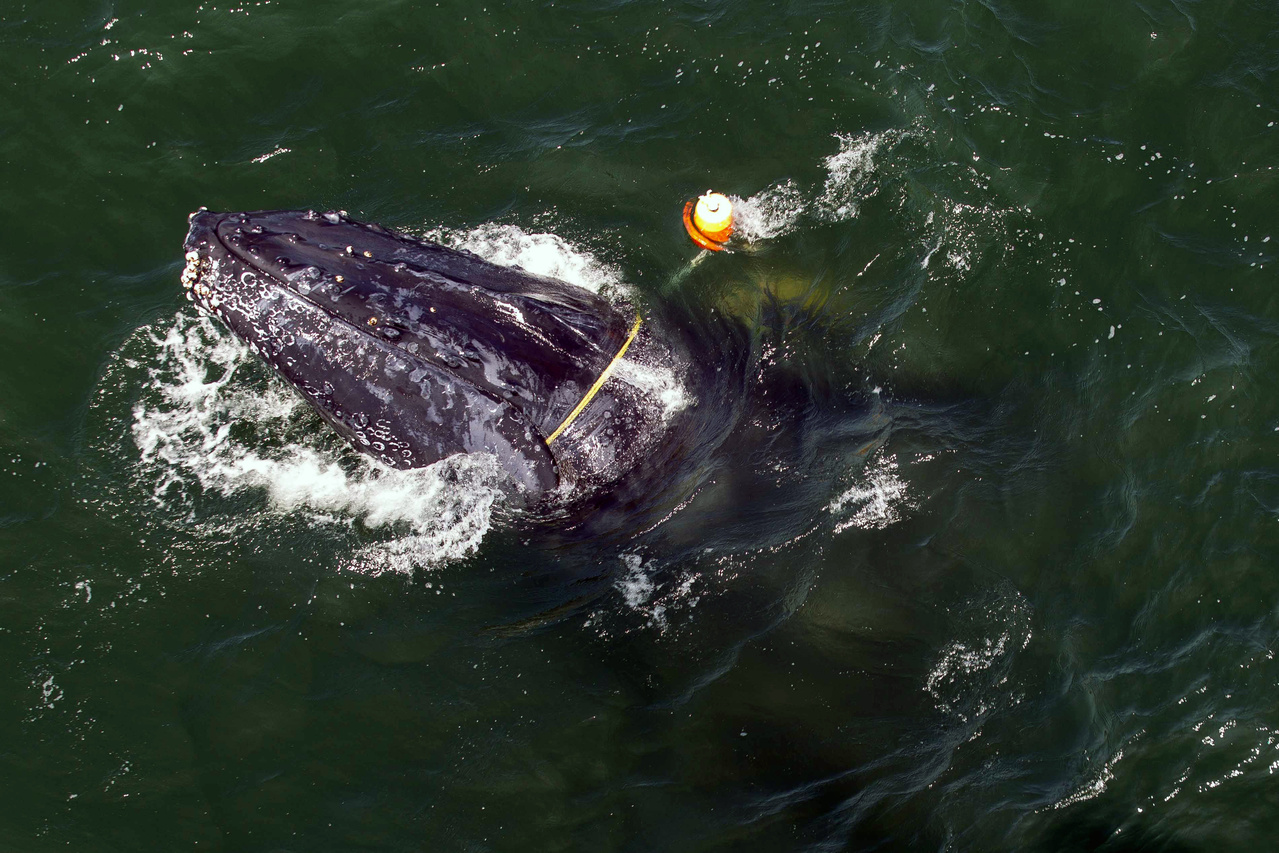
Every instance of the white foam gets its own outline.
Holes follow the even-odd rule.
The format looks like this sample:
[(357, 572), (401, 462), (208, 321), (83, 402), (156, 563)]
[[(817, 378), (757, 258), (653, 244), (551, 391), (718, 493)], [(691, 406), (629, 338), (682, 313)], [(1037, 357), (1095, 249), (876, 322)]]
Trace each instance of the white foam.
[(896, 142), (903, 135), (898, 130), (856, 135), (836, 134), (841, 149), (823, 161), (827, 174), (822, 191), (816, 202), (816, 209), (827, 221), (840, 221), (857, 217), (860, 202), (874, 195), (877, 189), (872, 179), (875, 169), (875, 157), (886, 142)]
[[(453, 561), (475, 551), (491, 523), (492, 512), (501, 499), (504, 474), (492, 455), (454, 456), (426, 468), (400, 471), (344, 449), (299, 397), (279, 381), (244, 376), (253, 359), (244, 345), (209, 318), (184, 313), (138, 332), (146, 349), (147, 383), (133, 409), (132, 435), (140, 452), (139, 467), (157, 505), (172, 510), (189, 504), (196, 491), (229, 496), (256, 489), (267, 496), (271, 515), (303, 514), (317, 524), (348, 524), (355, 519), (390, 540), (369, 546), (351, 558), (349, 567), (366, 572), (403, 571)], [(244, 522), (239, 518), (211, 519), (203, 524), (235, 530)]]
[[(665, 633), (670, 627), (670, 619), (677, 613), (687, 614), (698, 605), (703, 593), (697, 592), (695, 588), (705, 581), (699, 573), (687, 572), (661, 580), (657, 563), (651, 560), (647, 564), (639, 554), (621, 554), (619, 558), (625, 567), (625, 573), (618, 577), (614, 585), (621, 594), (626, 607), (643, 618), (646, 627)], [(587, 623), (593, 623), (599, 618), (597, 613)]]
[[(921, 269), (930, 270), (930, 274), (943, 280), (955, 274), (962, 276), (974, 267), (990, 247), (1008, 244), (1008, 221), (1011, 211), (991, 204), (969, 204), (943, 199), (940, 208), (929, 212), (924, 224), (933, 227), (932, 243), (927, 238), (923, 244), (926, 252), (921, 263)], [(937, 262), (930, 267), (930, 261), (940, 252)]]
[(626, 574), (617, 579), (616, 586), (622, 593), (627, 606), (637, 610), (651, 599), (656, 588), (653, 579), (644, 571), (642, 559), (638, 554), (623, 554), (620, 558), (627, 569)]
[(489, 223), (464, 232), (441, 228), (432, 229), (425, 234), (426, 238), (450, 247), (469, 251), (484, 259), (501, 266), (518, 267), (535, 274), (557, 279), (599, 293), (624, 292), (624, 282), (618, 270), (598, 260), (588, 252), (571, 244), (559, 236), (551, 233), (530, 233), (515, 225)]
[(695, 399), (681, 383), (674, 370), (668, 366), (655, 367), (624, 359), (615, 364), (613, 376), (638, 389), (650, 398), (656, 399), (662, 407), (662, 418), (664, 425), (676, 413), (695, 403)]
[(39, 702), (41, 707), (46, 709), (53, 708), (55, 704), (63, 698), (65, 692), (56, 684), (54, 675), (50, 674), (40, 683), (37, 678), (40, 695)]
[(750, 243), (770, 239), (793, 232), (805, 213), (830, 223), (854, 218), (858, 215), (860, 203), (877, 192), (875, 158), (885, 146), (901, 140), (906, 134), (898, 129), (876, 133), (834, 134), (840, 149), (822, 162), (827, 173), (820, 191), (801, 188), (793, 179), (787, 179), (745, 199), (734, 197), (736, 233)]
[(837, 523), (834, 530), (836, 534), (853, 527), (864, 529), (883, 529), (900, 520), (905, 509), (910, 508), (911, 502), (906, 482), (900, 477), (898, 464), (895, 455), (888, 455), (870, 462), (862, 473), (860, 481), (849, 488), (837, 497), (828, 505), (827, 510), (834, 516), (847, 516)]
[(736, 228), (739, 235), (750, 242), (774, 238), (792, 232), (809, 202), (793, 180), (788, 179), (747, 199), (733, 198)]

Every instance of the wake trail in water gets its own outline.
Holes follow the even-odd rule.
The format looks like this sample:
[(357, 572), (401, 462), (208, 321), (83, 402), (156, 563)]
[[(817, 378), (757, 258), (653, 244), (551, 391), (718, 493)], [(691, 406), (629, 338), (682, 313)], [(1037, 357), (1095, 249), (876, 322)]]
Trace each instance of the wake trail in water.
[(874, 133), (834, 135), (840, 149), (825, 159), (822, 164), (826, 174), (821, 186), (805, 189), (793, 179), (788, 178), (747, 198), (732, 196), (737, 234), (749, 244), (776, 238), (794, 232), (806, 217), (818, 222), (833, 223), (856, 218), (863, 202), (878, 193), (876, 157), (905, 138), (906, 131), (893, 130)]

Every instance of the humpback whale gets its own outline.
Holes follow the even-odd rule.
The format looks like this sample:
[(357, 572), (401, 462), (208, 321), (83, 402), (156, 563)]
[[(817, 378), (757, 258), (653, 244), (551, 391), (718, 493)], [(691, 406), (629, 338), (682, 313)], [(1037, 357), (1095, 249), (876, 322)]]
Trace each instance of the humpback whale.
[(476, 256), (352, 219), (346, 213), (284, 210), (216, 214), (203, 209), (190, 216), (183, 281), (189, 300), (221, 321), (303, 397), (352, 447), (397, 469), (423, 467), (458, 453), (493, 453), (520, 491), (535, 497), (580, 495), (598, 491), (637, 469), (666, 465), (725, 432), (722, 425), (693, 424), (687, 411), (670, 414), (657, 388), (634, 377), (668, 370), (696, 394), (731, 385), (717, 356), (707, 359), (706, 331), (652, 322), (628, 303), (611, 301), (581, 287), (488, 262)]

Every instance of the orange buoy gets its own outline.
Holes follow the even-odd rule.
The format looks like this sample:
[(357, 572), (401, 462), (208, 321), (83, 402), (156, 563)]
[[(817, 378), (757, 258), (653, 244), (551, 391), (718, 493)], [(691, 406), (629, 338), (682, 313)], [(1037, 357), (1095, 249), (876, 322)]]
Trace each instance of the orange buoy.
[(731, 236), (733, 229), (733, 206), (731, 200), (725, 195), (708, 190), (705, 194), (686, 203), (683, 214), (684, 223), (691, 239), (700, 247), (713, 251), (724, 251), (724, 245)]

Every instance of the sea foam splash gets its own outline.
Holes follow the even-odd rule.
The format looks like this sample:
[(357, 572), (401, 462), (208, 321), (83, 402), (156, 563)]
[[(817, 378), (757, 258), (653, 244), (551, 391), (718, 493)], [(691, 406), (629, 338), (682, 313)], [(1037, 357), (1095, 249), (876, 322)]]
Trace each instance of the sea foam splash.
[[(266, 495), (270, 517), (300, 513), (316, 524), (345, 524), (358, 519), (366, 528), (393, 533), (393, 540), (370, 545), (350, 559), (350, 567), (375, 574), (390, 570), (405, 571), (455, 560), (475, 551), (491, 524), (493, 509), (503, 498), (504, 473), (492, 455), (459, 455), (422, 469), (399, 471), (346, 449), (296, 394), (281, 382), (246, 375), (255, 362), (248, 348), (210, 318), (183, 313), (137, 333), (148, 353), (145, 388), (133, 407), (131, 433), (140, 453), (139, 466), (156, 505), (169, 511), (186, 509), (188, 522), (197, 522), (192, 508), (198, 495), (232, 496), (254, 489)], [(241, 519), (203, 519), (201, 525), (240, 527)]]
[(825, 220), (839, 221), (857, 217), (860, 202), (874, 195), (877, 190), (872, 178), (876, 170), (875, 158), (886, 144), (894, 144), (902, 139), (903, 133), (897, 130), (855, 135), (836, 134), (841, 149), (823, 162), (828, 174), (815, 206)]
[(809, 203), (800, 187), (791, 178), (745, 199), (733, 197), (736, 228), (741, 237), (750, 242), (762, 241), (784, 235), (793, 231)]
[[(627, 612), (639, 617), (645, 627), (664, 634), (671, 626), (669, 619), (674, 612), (681, 612), (687, 616), (708, 592), (704, 587), (705, 579), (700, 573), (691, 571), (670, 572), (654, 560), (647, 561), (638, 553), (621, 553), (619, 559), (624, 570), (617, 577), (613, 585), (620, 595)], [(595, 624), (601, 619), (598, 613), (588, 619), (588, 624)]]
[(460, 250), (465, 250), (500, 266), (519, 267), (528, 272), (560, 280), (603, 295), (624, 294), (625, 284), (619, 270), (600, 261), (587, 252), (574, 246), (559, 236), (551, 233), (530, 233), (513, 224), (488, 223), (468, 230), (456, 230), (440, 227), (428, 229), (422, 234), (426, 239)]
[(862, 202), (878, 192), (876, 158), (883, 150), (900, 142), (906, 135), (905, 131), (893, 130), (875, 133), (834, 134), (839, 150), (822, 161), (826, 174), (821, 188), (805, 190), (792, 179), (786, 179), (748, 198), (732, 197), (737, 234), (745, 241), (754, 242), (775, 238), (793, 232), (806, 214), (826, 223), (856, 218)]
[(662, 420), (665, 425), (675, 413), (695, 404), (696, 400), (681, 382), (673, 369), (666, 365), (649, 365), (623, 358), (616, 363), (612, 376), (638, 389), (657, 401), (662, 406)]

